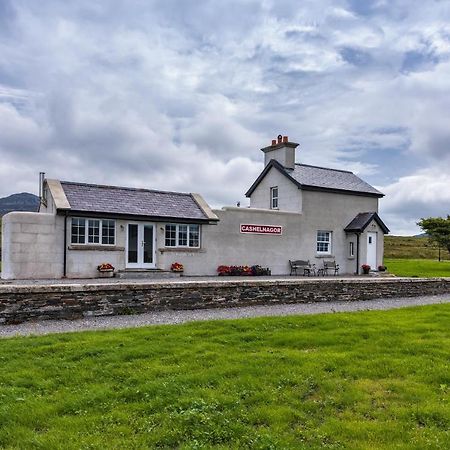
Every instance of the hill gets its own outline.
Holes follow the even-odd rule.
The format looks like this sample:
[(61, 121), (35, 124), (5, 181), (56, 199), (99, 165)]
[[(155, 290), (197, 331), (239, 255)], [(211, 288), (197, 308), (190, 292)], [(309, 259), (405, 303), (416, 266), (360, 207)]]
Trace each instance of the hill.
[(39, 204), (39, 197), (33, 194), (29, 193), (16, 193), (4, 198), (0, 198), (0, 217), (11, 211), (37, 211)]

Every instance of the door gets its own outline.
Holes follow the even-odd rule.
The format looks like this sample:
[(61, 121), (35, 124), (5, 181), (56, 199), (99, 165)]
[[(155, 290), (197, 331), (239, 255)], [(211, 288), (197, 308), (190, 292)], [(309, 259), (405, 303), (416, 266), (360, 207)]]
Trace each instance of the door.
[(377, 270), (377, 233), (369, 232), (367, 234), (367, 264), (371, 266), (371, 270)]
[(147, 223), (128, 223), (127, 228), (126, 264), (126, 268), (155, 268), (155, 228), (153, 224)]

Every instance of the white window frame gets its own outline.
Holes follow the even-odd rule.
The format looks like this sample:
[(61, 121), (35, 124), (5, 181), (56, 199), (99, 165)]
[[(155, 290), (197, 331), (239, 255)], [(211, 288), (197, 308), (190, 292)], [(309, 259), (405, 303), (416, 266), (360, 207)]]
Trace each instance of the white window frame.
[[(71, 245), (84, 245), (101, 246), (108, 247), (115, 246), (116, 244), (117, 228), (115, 219), (107, 219), (87, 217), (74, 217), (71, 219), (70, 236), (70, 241)], [(74, 236), (72, 232), (73, 228), (73, 219), (80, 220), (84, 220), (84, 242), (73, 242), (73, 236)], [(102, 235), (103, 231), (103, 221), (113, 222), (114, 226), (114, 242), (112, 243), (104, 244)], [(89, 242), (89, 222), (90, 220), (99, 222), (99, 242)]]
[[(278, 186), (274, 186), (270, 188), (270, 209), (279, 209), (279, 190)], [(276, 192), (276, 195), (274, 195), (274, 192)]]
[[(201, 244), (201, 224), (183, 224), (167, 223), (164, 228), (164, 244), (166, 248), (200, 248)], [(166, 236), (167, 226), (174, 226), (176, 231), (175, 245), (167, 245)], [(191, 234), (191, 227), (198, 227), (198, 246), (190, 246)], [(186, 227), (187, 231), (186, 232), (186, 244), (182, 245), (180, 243), (180, 227)]]
[(349, 258), (353, 258), (355, 256), (354, 251), (354, 243), (355, 242), (351, 241), (349, 243)]
[[(316, 234), (316, 253), (320, 255), (331, 255), (332, 253), (332, 231), (326, 230), (318, 230)], [(319, 233), (324, 233), (328, 235), (328, 240), (322, 240), (324, 239), (319, 240)], [(318, 250), (318, 247), (317, 249), (319, 243), (322, 244), (327, 244), (327, 250)]]

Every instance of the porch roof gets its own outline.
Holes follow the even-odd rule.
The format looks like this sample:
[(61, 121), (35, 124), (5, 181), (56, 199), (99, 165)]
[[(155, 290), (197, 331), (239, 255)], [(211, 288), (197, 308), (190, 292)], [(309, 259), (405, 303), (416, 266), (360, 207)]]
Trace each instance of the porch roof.
[(381, 219), (376, 212), (364, 212), (358, 214), (344, 229), (344, 231), (349, 232), (363, 232), (373, 219), (378, 224), (385, 234), (389, 233), (389, 229), (387, 227)]

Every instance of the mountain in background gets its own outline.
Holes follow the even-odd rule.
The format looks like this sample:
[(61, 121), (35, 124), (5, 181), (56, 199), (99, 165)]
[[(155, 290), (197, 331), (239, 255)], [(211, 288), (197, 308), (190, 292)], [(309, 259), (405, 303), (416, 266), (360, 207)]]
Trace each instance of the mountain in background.
[(29, 193), (17, 193), (4, 198), (0, 198), (0, 217), (11, 211), (27, 211), (36, 212), (38, 208), (39, 204), (39, 197), (33, 194)]

